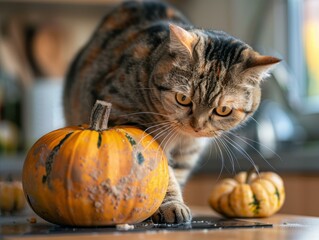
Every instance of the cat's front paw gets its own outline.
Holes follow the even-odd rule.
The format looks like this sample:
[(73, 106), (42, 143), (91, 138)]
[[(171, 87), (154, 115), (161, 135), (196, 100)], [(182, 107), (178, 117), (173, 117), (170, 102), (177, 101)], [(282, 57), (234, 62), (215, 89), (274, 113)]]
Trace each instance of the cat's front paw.
[(154, 223), (166, 223), (175, 224), (188, 223), (191, 221), (192, 217), (190, 209), (183, 203), (179, 201), (175, 200), (177, 201), (169, 201), (162, 204), (157, 211), (153, 214), (152, 219)]

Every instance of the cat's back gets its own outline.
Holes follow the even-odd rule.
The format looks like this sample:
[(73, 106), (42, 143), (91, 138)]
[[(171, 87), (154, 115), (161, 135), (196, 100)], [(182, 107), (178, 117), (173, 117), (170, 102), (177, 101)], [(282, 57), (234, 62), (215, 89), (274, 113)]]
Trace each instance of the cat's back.
[(165, 3), (158, 1), (125, 1), (105, 16), (102, 20), (99, 27), (101, 31), (116, 31), (125, 30), (132, 26), (135, 27), (138, 25), (144, 25), (161, 20), (178, 21), (183, 20), (184, 22), (185, 18), (181, 14), (169, 5)]
[[(66, 77), (66, 81), (64, 91), (64, 104), (66, 120), (68, 124), (77, 124), (86, 119), (90, 109), (97, 98), (101, 98), (101, 90), (106, 83), (105, 80), (107, 75), (114, 74), (129, 61), (128, 53), (133, 50), (136, 54), (135, 48), (139, 42), (148, 48), (157, 47), (164, 39), (155, 35), (159, 35), (161, 31), (168, 31), (168, 23), (187, 24), (187, 21), (182, 14), (167, 4), (157, 1), (128, 1), (121, 4), (115, 8), (104, 17), (87, 43), (81, 50), (75, 58)], [(97, 86), (93, 90), (92, 86)]]

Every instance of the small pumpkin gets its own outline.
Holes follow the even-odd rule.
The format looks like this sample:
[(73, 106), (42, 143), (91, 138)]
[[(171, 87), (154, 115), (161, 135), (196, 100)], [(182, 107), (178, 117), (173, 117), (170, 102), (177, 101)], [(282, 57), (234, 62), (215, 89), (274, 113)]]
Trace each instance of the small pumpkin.
[(26, 205), (26, 202), (22, 187), (22, 185), (20, 181), (0, 181), (0, 212), (3, 213), (13, 213), (18, 212), (24, 209)]
[(165, 196), (168, 184), (168, 162), (158, 143), (152, 137), (141, 130), (131, 126), (119, 126), (109, 129), (107, 125), (111, 104), (101, 101), (97, 101), (91, 113), (90, 125), (85, 125), (63, 128), (49, 133), (40, 138), (29, 151), (24, 164), (22, 177), (24, 191), (30, 206), (39, 216), (48, 221), (59, 225), (82, 226), (113, 225), (126, 223), (130, 224), (140, 222), (151, 216), (159, 207)]
[(212, 192), (209, 199), (209, 204), (214, 210), (223, 215), (229, 217), (267, 217), (272, 215), (280, 209), (284, 203), (285, 197), (284, 183), (280, 176), (273, 172), (262, 172), (258, 174), (254, 171), (248, 172), (240, 172), (233, 178), (226, 178), (217, 183)]

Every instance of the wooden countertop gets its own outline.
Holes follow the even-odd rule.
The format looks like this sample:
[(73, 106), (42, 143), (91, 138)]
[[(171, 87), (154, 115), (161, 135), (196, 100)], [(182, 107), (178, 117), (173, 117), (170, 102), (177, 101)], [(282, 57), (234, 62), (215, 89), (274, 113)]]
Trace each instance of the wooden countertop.
[[(130, 232), (118, 232), (114, 233), (94, 232), (60, 234), (12, 235), (0, 235), (0, 239), (9, 240), (35, 240), (39, 239), (58, 240), (93, 240), (112, 239), (119, 240), (136, 239), (159, 240), (169, 239), (180, 240), (198, 239), (203, 240), (207, 239), (214, 240), (229, 240), (233, 239), (240, 240), (251, 240), (255, 239), (260, 240), (286, 240), (290, 239), (297, 240), (304, 240), (319, 239), (319, 218), (303, 216), (281, 214), (277, 214), (268, 218), (248, 219), (244, 219), (244, 221), (248, 221), (266, 223), (270, 223), (274, 226), (263, 228), (243, 228), (221, 229), (209, 229), (198, 230), (176, 231), (158, 230), (160, 231)], [(198, 207), (192, 207), (193, 215), (210, 216), (217, 216), (214, 212), (208, 208)], [(1, 230), (1, 223), (0, 225), (0, 232)]]

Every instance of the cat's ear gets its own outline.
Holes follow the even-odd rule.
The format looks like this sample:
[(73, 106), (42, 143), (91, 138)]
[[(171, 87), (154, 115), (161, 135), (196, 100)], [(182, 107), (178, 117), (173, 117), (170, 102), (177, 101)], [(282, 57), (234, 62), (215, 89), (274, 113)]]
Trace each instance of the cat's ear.
[(170, 45), (169, 43), (170, 50), (174, 51), (178, 51), (182, 53), (186, 53), (185, 52), (191, 56), (192, 56), (193, 48), (195, 42), (196, 36), (192, 33), (191, 33), (184, 29), (178, 26), (173, 24), (169, 24), (170, 32)]
[(253, 53), (248, 59), (245, 65), (243, 73), (245, 75), (253, 80), (259, 81), (267, 77), (271, 69), (282, 60), (275, 57), (260, 55), (261, 54)]

